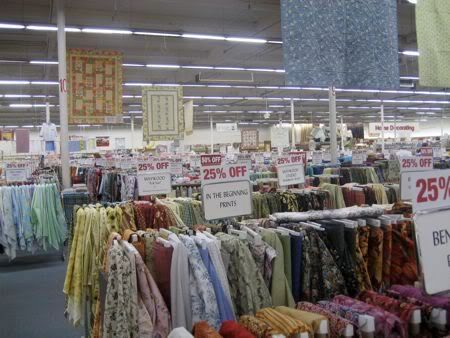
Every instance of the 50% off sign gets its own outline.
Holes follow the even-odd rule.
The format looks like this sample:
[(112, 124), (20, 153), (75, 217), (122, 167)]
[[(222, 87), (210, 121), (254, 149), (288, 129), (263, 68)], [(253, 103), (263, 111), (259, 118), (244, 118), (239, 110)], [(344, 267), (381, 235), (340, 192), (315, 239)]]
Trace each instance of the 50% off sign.
[(201, 176), (203, 208), (206, 220), (211, 220), (239, 216), (252, 214), (252, 191), (247, 166), (241, 163), (229, 164), (223, 164), (223, 157), (219, 154), (201, 155)]
[(162, 160), (148, 160), (146, 161), (139, 161), (137, 164), (137, 172), (138, 192), (139, 196), (145, 196), (159, 194), (169, 194), (171, 191), (171, 181), (170, 164), (168, 160), (160, 161)]

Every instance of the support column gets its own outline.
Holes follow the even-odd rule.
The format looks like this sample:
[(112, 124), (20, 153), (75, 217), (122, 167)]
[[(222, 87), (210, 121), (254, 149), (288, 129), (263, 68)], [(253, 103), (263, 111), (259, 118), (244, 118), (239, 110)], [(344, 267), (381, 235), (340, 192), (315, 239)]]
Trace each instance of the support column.
[(382, 103), (380, 112), (381, 114), (381, 138), (382, 152), (383, 154), (385, 150), (385, 146), (384, 129), (384, 103), (383, 105)]
[(343, 117), (341, 114), (340, 121), (341, 137), (341, 150), (343, 153), (344, 149), (344, 128), (343, 121)]
[(131, 149), (133, 153), (134, 151), (134, 117), (135, 116), (131, 115)]
[(329, 89), (329, 116), (330, 138), (330, 146), (331, 160), (331, 164), (335, 165), (338, 161), (337, 152), (337, 134), (336, 111), (336, 94), (334, 86), (330, 86)]
[(211, 155), (214, 151), (214, 144), (213, 131), (214, 133), (213, 126), (213, 119), (211, 114), (210, 117), (210, 135), (211, 151)]
[(62, 185), (63, 189), (70, 188), (71, 184), (70, 175), (68, 136), (68, 120), (67, 97), (67, 80), (66, 57), (66, 47), (65, 24), (65, 14), (64, 12), (65, 0), (56, 0), (57, 8), (57, 36), (58, 58), (59, 95), (60, 115), (60, 148), (62, 172)]
[(394, 117), (394, 142), (397, 142), (397, 113), (395, 110)]
[(49, 124), (50, 122), (50, 109), (49, 102), (46, 102), (46, 123)]
[(290, 102), (291, 104), (291, 150), (295, 150), (295, 112), (294, 101), (292, 98)]

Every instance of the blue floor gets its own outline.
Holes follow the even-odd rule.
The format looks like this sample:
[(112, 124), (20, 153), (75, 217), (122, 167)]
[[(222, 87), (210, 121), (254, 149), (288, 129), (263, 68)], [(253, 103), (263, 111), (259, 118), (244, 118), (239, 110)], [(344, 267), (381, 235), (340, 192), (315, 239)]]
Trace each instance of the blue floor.
[(83, 336), (83, 330), (80, 328), (74, 329), (64, 316), (64, 310), (65, 298), (62, 292), (67, 262), (63, 262), (59, 254), (51, 255), (44, 255), (19, 257), (10, 264), (4, 255), (0, 255), (0, 338), (79, 338)]

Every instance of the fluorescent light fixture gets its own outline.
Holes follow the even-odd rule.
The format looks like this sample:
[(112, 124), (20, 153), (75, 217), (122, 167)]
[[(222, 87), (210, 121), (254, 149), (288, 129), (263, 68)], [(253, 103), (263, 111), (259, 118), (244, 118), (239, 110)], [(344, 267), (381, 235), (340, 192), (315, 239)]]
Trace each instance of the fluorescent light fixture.
[(33, 128), (36, 126), (32, 125), (23, 125), (20, 127), (25, 128)]
[(147, 64), (146, 67), (151, 68), (175, 68), (177, 69), (181, 67), (178, 65), (159, 64)]
[(57, 27), (56, 26), (44, 25), (28, 25), (27, 24), (26, 29), (30, 30), (43, 31), (57, 31)]
[(143, 64), (127, 63), (123, 63), (125, 64), (121, 64), (125, 67), (145, 67), (145, 65)]
[(284, 43), (280, 40), (268, 40), (267, 43), (274, 44), (282, 44)]
[(123, 116), (123, 119), (130, 119), (132, 117), (128, 116)]
[(0, 29), (23, 29), (26, 27), (23, 25), (17, 24), (1, 23), (0, 24)]
[(24, 94), (7, 94), (3, 95), (3, 97), (8, 98), (30, 98), (31, 96), (32, 95)]
[(130, 111), (127, 113), (132, 114), (140, 114), (143, 112), (141, 111), (137, 111), (139, 110), (135, 111)]
[(142, 119), (142, 116), (136, 116), (133, 118), (138, 119)]
[(115, 34), (130, 35), (134, 33), (130, 30), (123, 30), (113, 29), (95, 28), (83, 28), (81, 31), (84, 33), (90, 33), (109, 34)]
[(5, 128), (18, 128), (18, 126), (16, 125), (9, 125), (5, 126)]
[(233, 86), (229, 85), (206, 85), (206, 87), (211, 88), (230, 88)]
[(191, 34), (187, 33), (189, 34), (182, 34), (182, 37), (185, 38), (199, 39), (210, 40), (225, 40), (227, 39), (223, 36), (212, 35), (196, 34)]
[(28, 63), (33, 64), (40, 64), (57, 65), (58, 63), (58, 61), (54, 61), (40, 60), (32, 60)]
[(0, 80), (0, 85), (23, 85), (30, 84), (30, 81), (14, 80)]
[(183, 35), (174, 33), (158, 32), (150, 32), (140, 31), (136, 31), (132, 33), (135, 35), (142, 35), (151, 36), (168, 37), (180, 37)]
[(30, 108), (34, 106), (31, 104), (10, 104), (9, 107), (14, 108)]
[(80, 127), (89, 127), (92, 125), (88, 124), (80, 124), (76, 126)]
[(417, 0), (407, 0), (409, 3), (413, 4), (417, 4)]
[(402, 88), (414, 88), (414, 84), (412, 83), (401, 83), (400, 86)]
[(184, 84), (181, 86), (186, 87), (207, 87), (207, 85), (199, 84)]
[(160, 84), (154, 84), (154, 86), (170, 87), (175, 87), (180, 86), (180, 84), (174, 83), (173, 84), (167, 83), (164, 83)]
[(31, 81), (31, 84), (34, 85), (58, 85), (58, 82), (56, 81)]
[(130, 104), (127, 106), (132, 107), (141, 107), (141, 104)]
[(53, 98), (57, 96), (51, 95), (32, 95), (33, 98)]
[(72, 27), (65, 27), (65, 31), (68, 32), (81, 32), (81, 29), (80, 28)]
[(214, 67), (212, 66), (181, 66), (181, 68), (186, 69), (214, 69)]
[(418, 56), (420, 55), (419, 51), (411, 51), (408, 50), (400, 52), (401, 54), (409, 56)]
[(134, 96), (132, 95), (122, 95), (122, 98), (134, 98)]
[(248, 69), (241, 67), (227, 67), (217, 66), (219, 67), (215, 67), (213, 68), (217, 70), (221, 70), (238, 71), (244, 71)]
[(150, 83), (125, 83), (122, 85), (129, 86), (151, 86), (154, 84)]
[(400, 76), (400, 79), (403, 80), (412, 80), (414, 81), (419, 80), (419, 77), (413, 76)]
[(277, 69), (263, 68), (246, 68), (247, 71), (262, 72), (278, 72), (278, 70)]
[(226, 40), (228, 41), (235, 42), (252, 43), (267, 43), (267, 40), (258, 38), (254, 38), (236, 37), (227, 37)]
[(10, 64), (19, 63), (25, 63), (28, 61), (20, 60), (8, 60), (2, 59), (1, 58), (0, 63), (12, 63)]
[(275, 89), (280, 89), (280, 87), (278, 86), (258, 86), (258, 89), (273, 89), (277, 90)]

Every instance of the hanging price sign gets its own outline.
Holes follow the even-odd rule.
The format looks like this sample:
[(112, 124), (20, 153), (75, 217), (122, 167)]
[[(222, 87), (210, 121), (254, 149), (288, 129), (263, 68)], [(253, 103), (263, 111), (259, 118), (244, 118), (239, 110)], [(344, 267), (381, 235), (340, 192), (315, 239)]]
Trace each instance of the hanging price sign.
[(416, 215), (414, 219), (414, 224), (420, 263), (424, 281), (424, 287), (427, 294), (436, 294), (450, 290), (450, 221), (450, 210)]
[(172, 158), (170, 162), (170, 171), (172, 175), (183, 175), (183, 165), (181, 157), (176, 157), (178, 158)]
[(412, 195), (413, 209), (415, 212), (419, 211), (442, 208), (450, 206), (450, 170), (433, 170), (426, 172), (416, 172), (410, 173), (410, 183), (409, 183), (413, 193)]
[(252, 192), (247, 165), (242, 163), (222, 164), (222, 156), (219, 154), (201, 155), (201, 176), (203, 208), (206, 220), (211, 220), (239, 216), (252, 214)]
[(356, 151), (352, 151), (352, 164), (355, 165), (363, 165), (364, 163), (367, 159), (367, 153), (366, 151), (362, 151), (354, 150)]
[(137, 173), (138, 192), (139, 196), (143, 196), (159, 194), (167, 194), (171, 192), (171, 179), (170, 166), (169, 161), (165, 160), (143, 160), (137, 162), (137, 167), (138, 175)]
[(276, 159), (278, 180), (280, 186), (284, 186), (300, 184), (305, 182), (304, 169), (304, 162), (306, 157), (301, 154), (296, 155), (281, 156)]
[(407, 157), (402, 157), (399, 159), (400, 165), (400, 170), (403, 174), (403, 172), (419, 171), (425, 171), (433, 169), (433, 159), (432, 157), (414, 156), (409, 156)]
[(312, 164), (315, 165), (321, 164), (323, 160), (322, 157), (322, 152), (320, 151), (313, 151), (312, 154)]
[(28, 164), (29, 163), (21, 162), (9, 162), (11, 163), (6, 163), (5, 168), (5, 173), (6, 181), (9, 182), (22, 182), (27, 181), (27, 180), (31, 173), (30, 174), (31, 169)]

